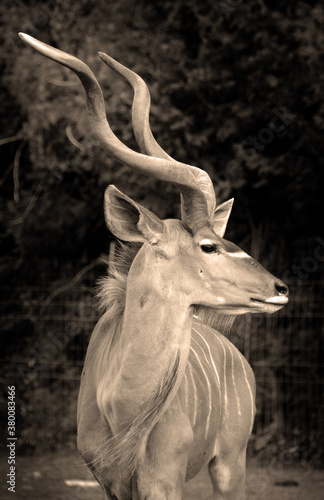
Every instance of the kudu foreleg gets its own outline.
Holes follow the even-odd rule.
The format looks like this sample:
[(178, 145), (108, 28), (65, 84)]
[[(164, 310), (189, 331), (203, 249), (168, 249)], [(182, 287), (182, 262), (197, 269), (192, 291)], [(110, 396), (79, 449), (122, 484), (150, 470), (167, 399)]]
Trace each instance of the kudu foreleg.
[(192, 430), (188, 417), (184, 414), (178, 402), (173, 402), (152, 430), (148, 438), (145, 448), (139, 458), (136, 474), (133, 479), (132, 488), (132, 500), (181, 500), (186, 473), (187, 465), (187, 455), (193, 439)]
[(215, 457), (209, 464), (209, 473), (213, 487), (213, 500), (245, 500), (245, 452), (238, 457), (226, 457), (226, 459)]

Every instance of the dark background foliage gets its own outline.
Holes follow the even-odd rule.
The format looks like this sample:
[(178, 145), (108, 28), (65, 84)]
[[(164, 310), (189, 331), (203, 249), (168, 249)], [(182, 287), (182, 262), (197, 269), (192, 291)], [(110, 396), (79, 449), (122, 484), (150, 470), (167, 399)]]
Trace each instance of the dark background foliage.
[[(319, 237), (323, 235), (323, 95), (324, 7), (321, 1), (274, 2), (269, 0), (157, 0), (153, 2), (122, 0), (52, 0), (10, 1), (1, 2), (0, 56), (1, 80), (0, 150), (1, 154), (0, 278), (7, 291), (22, 308), (28, 309), (25, 287), (59, 284), (108, 250), (111, 237), (104, 224), (102, 203), (105, 186), (113, 184), (161, 217), (179, 217), (179, 196), (173, 187), (138, 175), (107, 157), (92, 137), (85, 114), (83, 92), (76, 78), (70, 72), (26, 47), (16, 35), (20, 30), (83, 59), (98, 77), (104, 92), (109, 120), (115, 133), (132, 148), (136, 148), (130, 121), (132, 94), (127, 84), (109, 70), (96, 55), (98, 50), (106, 52), (141, 75), (148, 84), (152, 95), (151, 124), (155, 136), (164, 149), (176, 159), (205, 168), (213, 179), (219, 201), (235, 196), (235, 204), (227, 236), (255, 255), (276, 274), (291, 280), (302, 278), (300, 268), (291, 271), (293, 264), (301, 264), (299, 255), (312, 256)], [(7, 353), (22, 352), (37, 332), (27, 314), (25, 321), (13, 317), (4, 325)], [(320, 270), (314, 267), (313, 279)]]

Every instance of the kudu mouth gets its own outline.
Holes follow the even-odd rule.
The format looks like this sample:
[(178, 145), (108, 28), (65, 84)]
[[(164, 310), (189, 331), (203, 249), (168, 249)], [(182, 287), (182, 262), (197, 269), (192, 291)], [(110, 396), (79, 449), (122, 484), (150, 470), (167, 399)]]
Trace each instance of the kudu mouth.
[(280, 309), (289, 302), (289, 289), (285, 284), (281, 283), (276, 283), (275, 287), (278, 294), (265, 299), (257, 297), (251, 297), (250, 300), (254, 305), (257, 309), (258, 307), (264, 311), (274, 312)]
[(255, 307), (258, 307), (264, 311), (274, 312), (280, 309), (285, 305), (287, 304), (289, 300), (288, 297), (272, 297), (266, 300), (262, 300), (254, 298), (251, 298), (249, 301), (253, 303)]

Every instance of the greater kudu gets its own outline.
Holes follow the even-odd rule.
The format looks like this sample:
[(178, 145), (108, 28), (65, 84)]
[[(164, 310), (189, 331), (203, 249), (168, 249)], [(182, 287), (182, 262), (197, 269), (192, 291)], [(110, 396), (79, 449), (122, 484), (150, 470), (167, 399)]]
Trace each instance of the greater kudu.
[(227, 338), (214, 328), (224, 323), (224, 317), (230, 318), (249, 312), (275, 312), (288, 302), (288, 288), (241, 249), (223, 238), (232, 205), (231, 200), (217, 207), (212, 181), (204, 170), (177, 161), (168, 156), (155, 141), (149, 125), (150, 96), (146, 85), (140, 77), (105, 54), (99, 53), (102, 60), (129, 81), (134, 90), (133, 121), (134, 132), (142, 153), (135, 152), (118, 140), (107, 123), (104, 100), (99, 84), (90, 69), (78, 59), (21, 33), (22, 39), (41, 53), (71, 69), (80, 79), (84, 88), (91, 130), (107, 153), (136, 171), (176, 185), (181, 191), (182, 220), (162, 220), (111, 185), (105, 192), (105, 214), (107, 225), (117, 238), (134, 244), (103, 282), (101, 295), (106, 311), (93, 332), (87, 353), (81, 384), (78, 409), (78, 448), (103, 489), (105, 498), (123, 500), (180, 500), (184, 482), (195, 476), (202, 467), (208, 465), (215, 499), (237, 500), (244, 497), (245, 462), (246, 448), (253, 424), (255, 409), (255, 383), (252, 371), (246, 360)]

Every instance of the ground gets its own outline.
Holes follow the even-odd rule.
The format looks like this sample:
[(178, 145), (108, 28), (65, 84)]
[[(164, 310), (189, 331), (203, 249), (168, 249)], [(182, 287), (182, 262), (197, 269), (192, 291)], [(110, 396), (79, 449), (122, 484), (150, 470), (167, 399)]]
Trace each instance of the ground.
[[(15, 493), (8, 491), (5, 479), (1, 482), (0, 496), (2, 500), (11, 500), (15, 498), (22, 500), (102, 500), (100, 489), (93, 480), (92, 476), (83, 463), (76, 452), (69, 452), (34, 456), (16, 457), (16, 489)], [(285, 500), (322, 500), (324, 487), (324, 470), (310, 470), (301, 466), (290, 467), (285, 469), (275, 466), (270, 466), (262, 468), (250, 463), (247, 474), (247, 500), (272, 500), (276, 499)], [(206, 469), (193, 480), (186, 485), (182, 500), (206, 500), (211, 498), (211, 487)], [(6, 478), (9, 471), (9, 466), (7, 462), (7, 456), (0, 456), (0, 469), (2, 478)]]

